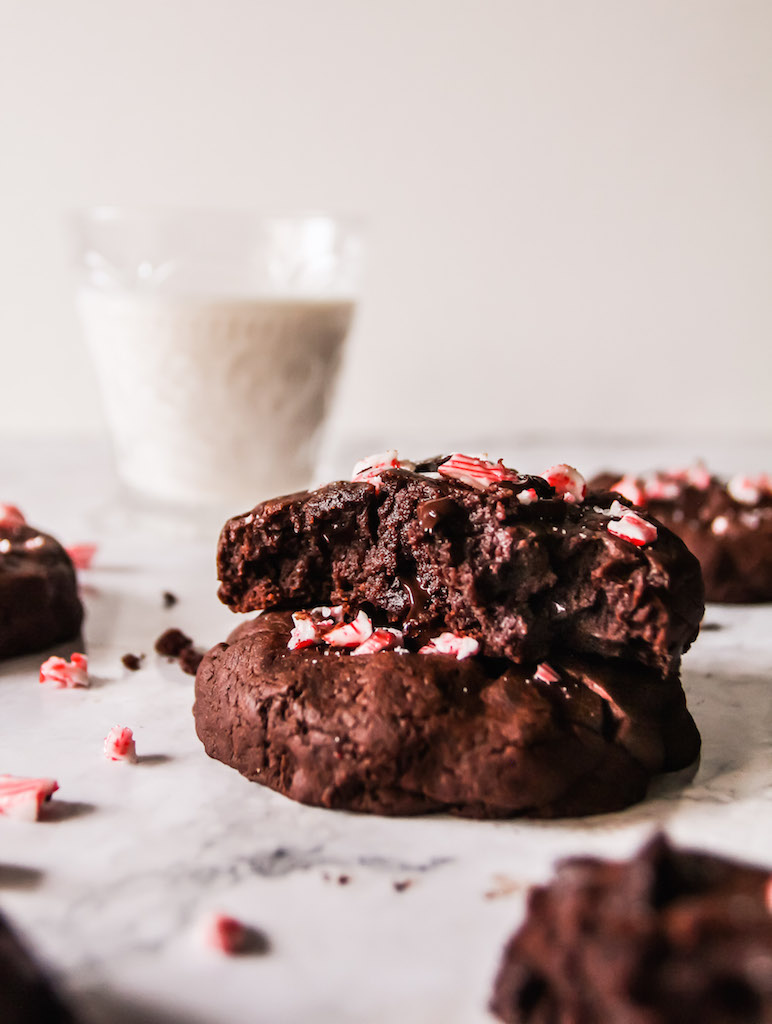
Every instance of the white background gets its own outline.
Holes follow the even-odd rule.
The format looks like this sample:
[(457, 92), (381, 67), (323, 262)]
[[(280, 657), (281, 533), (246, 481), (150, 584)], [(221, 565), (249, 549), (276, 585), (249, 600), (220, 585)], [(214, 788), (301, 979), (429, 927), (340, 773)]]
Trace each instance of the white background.
[(369, 277), (335, 415), (341, 430), (396, 440), (421, 431), (518, 434), (543, 430), (717, 436), (770, 433), (772, 229), (772, 4), (764, 0), (318, 0), (0, 0), (0, 332), (4, 381), (0, 433), (73, 432), (100, 430), (98, 395), (72, 309), (62, 217), (68, 207), (92, 202), (326, 208), (363, 212), (371, 224)]

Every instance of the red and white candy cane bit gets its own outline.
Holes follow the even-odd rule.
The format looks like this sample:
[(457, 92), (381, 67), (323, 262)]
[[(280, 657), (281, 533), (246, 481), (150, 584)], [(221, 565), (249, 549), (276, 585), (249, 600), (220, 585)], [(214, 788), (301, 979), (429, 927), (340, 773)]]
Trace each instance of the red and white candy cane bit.
[(611, 491), (620, 494), (634, 505), (641, 506), (645, 503), (646, 494), (633, 476), (625, 475), (608, 489)]
[(537, 667), (533, 674), (533, 678), (545, 683), (555, 683), (559, 681), (561, 677), (548, 663), (542, 661)]
[(8, 775), (0, 775), (0, 815), (27, 821), (37, 820), (43, 802), (50, 799), (52, 795), (59, 787), (55, 780), (44, 778), (27, 778)]
[(401, 645), (403, 638), (402, 632), (398, 630), (386, 627), (382, 627), (374, 630), (371, 636), (362, 643), (351, 652), (352, 656), (378, 653), (378, 652), (395, 648)]
[(702, 462), (698, 462), (685, 470), (685, 478), (688, 484), (697, 489), (701, 490), (705, 490), (710, 486), (711, 480), (710, 474)]
[(365, 612), (360, 611), (351, 623), (342, 623), (324, 634), (322, 638), (326, 644), (335, 647), (357, 647), (369, 638), (374, 631), (372, 622)]
[(484, 458), (457, 453), (453, 453), (447, 460), (439, 465), (437, 471), (440, 476), (457, 480), (470, 486), (483, 490), (494, 483), (510, 480), (516, 480), (520, 477), (517, 472), (504, 466), (501, 459), (494, 463)]
[(233, 916), (220, 913), (214, 913), (204, 922), (203, 933), (204, 942), (211, 948), (227, 955), (232, 955), (242, 951), (247, 947), (249, 936), (249, 928)]
[(478, 641), (471, 637), (452, 632), (445, 632), (429, 640), (428, 644), (419, 649), (419, 654), (447, 654), (455, 656), (459, 660), (463, 660), (478, 653), (480, 648)]
[(727, 492), (736, 502), (744, 504), (757, 504), (764, 493), (772, 493), (772, 479), (767, 473), (753, 477), (739, 474), (731, 478), (727, 484)]
[(586, 493), (586, 480), (575, 468), (565, 464), (557, 464), (546, 470), (542, 475), (554, 489), (557, 497), (571, 503), (579, 503), (583, 501)]
[(308, 613), (301, 612), (292, 614), (293, 625), (287, 646), (289, 650), (299, 650), (313, 645), (321, 640), (321, 634), (317, 626), (313, 621)]
[(396, 468), (404, 468), (411, 469), (415, 467), (413, 462), (399, 459), (397, 450), (387, 450), (387, 451), (369, 456), (357, 462), (352, 470), (352, 482), (367, 482), (372, 484), (377, 488), (382, 482), (379, 474), (385, 470)]
[(0, 527), (9, 528), (14, 528), (26, 524), (26, 519), (22, 512), (15, 506), (10, 504), (0, 503)]
[(88, 661), (85, 655), (78, 653), (73, 653), (69, 662), (60, 656), (53, 656), (47, 659), (40, 667), (39, 680), (40, 684), (50, 684), (57, 688), (84, 688), (89, 686), (88, 669)]
[(98, 548), (96, 544), (90, 543), (81, 543), (72, 545), (66, 547), (66, 551), (76, 569), (83, 570), (91, 569), (92, 562)]
[[(657, 528), (652, 524), (634, 512), (627, 509), (619, 503), (613, 504), (619, 504), (619, 508), (625, 510), (620, 519), (611, 519), (606, 526), (610, 534), (637, 546), (643, 546), (656, 540), (658, 535)], [(612, 507), (612, 514), (618, 515), (619, 512)]]
[(109, 731), (105, 738), (103, 748), (105, 757), (109, 760), (136, 763), (137, 759), (135, 742), (132, 730), (128, 727), (114, 726)]
[(646, 498), (652, 500), (662, 500), (671, 501), (678, 498), (680, 491), (679, 484), (674, 480), (666, 477), (658, 473), (657, 475), (644, 481), (644, 489)]
[(528, 505), (538, 500), (538, 495), (534, 488), (528, 488), (517, 493), (517, 499), (520, 504)]

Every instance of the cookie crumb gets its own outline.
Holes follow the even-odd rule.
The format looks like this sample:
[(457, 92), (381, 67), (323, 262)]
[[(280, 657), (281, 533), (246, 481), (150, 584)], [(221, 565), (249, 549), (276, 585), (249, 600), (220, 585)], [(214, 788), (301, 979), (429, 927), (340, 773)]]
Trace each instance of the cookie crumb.
[(168, 591), (164, 591), (162, 595), (163, 603), (163, 607), (167, 609), (175, 606), (178, 602), (178, 597), (172, 592)]
[(193, 647), (193, 641), (180, 630), (176, 628), (170, 628), (163, 632), (157, 639), (155, 643), (155, 651), (161, 655), (173, 659), (178, 658), (184, 649)]
[(227, 955), (233, 955), (253, 953), (264, 953), (269, 950), (270, 944), (264, 933), (231, 916), (219, 913), (213, 913), (203, 924), (203, 938), (206, 945), (215, 950)]
[(203, 654), (191, 646), (183, 649), (178, 656), (179, 665), (184, 673), (195, 676), (199, 666), (203, 658)]
[(144, 653), (138, 656), (132, 653), (127, 653), (122, 656), (121, 661), (124, 666), (131, 671), (136, 671), (140, 669), (142, 661), (145, 657)]
[(405, 891), (412, 886), (413, 882), (409, 879), (405, 880), (393, 881), (393, 887), (395, 891), (400, 893)]
[(340, 886), (347, 885), (351, 882), (350, 876), (343, 874), (338, 877), (337, 882)]

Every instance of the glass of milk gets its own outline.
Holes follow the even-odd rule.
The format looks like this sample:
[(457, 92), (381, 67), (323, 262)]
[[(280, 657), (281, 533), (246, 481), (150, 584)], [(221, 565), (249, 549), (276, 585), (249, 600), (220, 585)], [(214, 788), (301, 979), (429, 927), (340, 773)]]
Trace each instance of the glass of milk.
[(362, 236), (358, 222), (321, 213), (265, 217), (242, 212), (156, 211), (98, 207), (75, 214), (79, 313), (100, 381), (119, 477), (135, 507), (201, 521), (243, 511), (262, 499), (309, 486), (320, 429), (328, 409), (359, 292), (362, 267)]

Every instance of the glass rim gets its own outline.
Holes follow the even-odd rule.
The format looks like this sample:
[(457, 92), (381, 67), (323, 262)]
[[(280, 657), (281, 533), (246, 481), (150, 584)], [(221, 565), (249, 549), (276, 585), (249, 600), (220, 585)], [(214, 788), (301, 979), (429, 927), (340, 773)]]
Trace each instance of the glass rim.
[(285, 223), (303, 224), (318, 221), (326, 221), (340, 228), (362, 232), (366, 226), (363, 215), (348, 211), (338, 211), (320, 208), (280, 208), (234, 207), (195, 205), (157, 205), (87, 204), (73, 206), (67, 211), (70, 219), (79, 223), (105, 224), (144, 220), (159, 223), (200, 218), (260, 224)]

